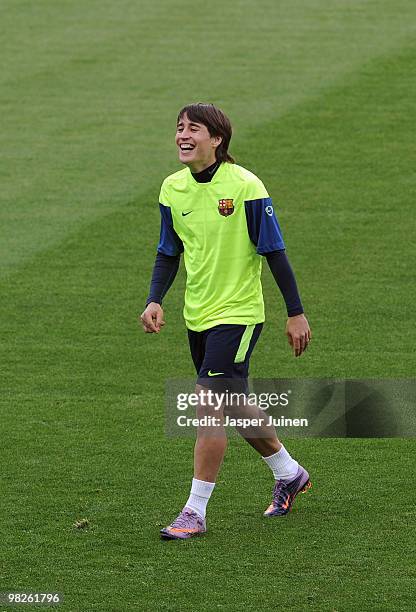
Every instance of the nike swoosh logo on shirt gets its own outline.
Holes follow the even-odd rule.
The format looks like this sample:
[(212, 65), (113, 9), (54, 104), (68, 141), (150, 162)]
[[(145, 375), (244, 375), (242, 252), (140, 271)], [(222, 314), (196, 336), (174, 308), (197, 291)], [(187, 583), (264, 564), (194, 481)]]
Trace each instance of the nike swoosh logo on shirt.
[(216, 376), (224, 374), (223, 372), (219, 372), (215, 373), (211, 372), (211, 369), (210, 371), (209, 369), (208, 374), (209, 377)]
[(194, 211), (189, 211), (187, 212), (182, 212), (182, 216), (186, 216), (190, 214), (190, 213)]

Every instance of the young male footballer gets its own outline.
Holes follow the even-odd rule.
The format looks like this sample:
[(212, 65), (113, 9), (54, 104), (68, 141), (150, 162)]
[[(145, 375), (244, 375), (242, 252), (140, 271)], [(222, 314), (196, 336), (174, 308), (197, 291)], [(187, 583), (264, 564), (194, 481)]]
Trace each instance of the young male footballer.
[[(184, 311), (192, 358), (198, 375), (197, 391), (214, 388), (221, 380), (246, 385), (249, 369), (249, 359), (261, 332), (265, 318), (261, 282), (262, 258), (266, 259), (286, 304), (288, 316), (286, 333), (296, 358), (304, 352), (311, 338), (309, 324), (304, 314), (294, 275), (285, 252), (285, 247), (271, 199), (262, 182), (251, 172), (236, 164), (228, 151), (232, 130), (229, 119), (215, 105), (198, 103), (186, 106), (180, 111), (177, 120), (176, 143), (180, 162), (187, 167), (164, 179), (160, 194), (161, 231), (148, 299), (140, 320), (146, 333), (159, 333), (164, 325), (162, 302), (175, 277), (182, 252), (187, 276)], [(163, 539), (186, 539), (206, 532), (206, 507), (213, 490), (227, 445), (224, 427), (220, 426), (216, 435), (210, 435), (209, 428), (198, 427), (194, 454), (194, 476), (189, 497), (183, 509), (174, 521), (160, 532)], [(269, 517), (283, 516), (289, 512), (297, 494), (310, 487), (309, 474), (289, 453), (278, 439), (273, 427), (265, 431), (260, 430), (246, 438), (269, 466), (275, 479), (272, 501), (263, 515)], [(197, 409), (197, 415), (206, 414), (208, 409), (201, 405)]]

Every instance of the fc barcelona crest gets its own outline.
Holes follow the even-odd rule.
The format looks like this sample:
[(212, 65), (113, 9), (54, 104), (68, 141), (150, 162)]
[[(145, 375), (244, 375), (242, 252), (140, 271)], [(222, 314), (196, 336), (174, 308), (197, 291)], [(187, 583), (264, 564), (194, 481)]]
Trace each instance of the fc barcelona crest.
[(219, 202), (218, 209), (219, 213), (223, 216), (227, 216), (231, 215), (234, 211), (234, 208), (233, 199), (220, 199)]

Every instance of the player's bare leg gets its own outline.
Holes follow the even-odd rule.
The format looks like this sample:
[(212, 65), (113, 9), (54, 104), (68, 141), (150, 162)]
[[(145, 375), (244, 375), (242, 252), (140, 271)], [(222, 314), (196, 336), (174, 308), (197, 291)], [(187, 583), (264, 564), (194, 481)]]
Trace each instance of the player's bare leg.
[(225, 413), (231, 417), (249, 419), (252, 421), (257, 421), (261, 424), (244, 428), (236, 426), (236, 431), (263, 457), (267, 457), (274, 454), (280, 450), (282, 445), (276, 434), (275, 427), (266, 423), (265, 415), (264, 411), (252, 404), (248, 404), (241, 396), (238, 401), (234, 401), (232, 405), (225, 408)]
[[(215, 483), (227, 446), (227, 438), (224, 426), (224, 416), (223, 407), (216, 409), (212, 406), (200, 406), (197, 407), (197, 418), (200, 419), (205, 416), (210, 417), (216, 425), (199, 426), (197, 430), (197, 437), (194, 450), (194, 478), (200, 480)], [(205, 389), (201, 385), (196, 385), (196, 393), (203, 393)]]

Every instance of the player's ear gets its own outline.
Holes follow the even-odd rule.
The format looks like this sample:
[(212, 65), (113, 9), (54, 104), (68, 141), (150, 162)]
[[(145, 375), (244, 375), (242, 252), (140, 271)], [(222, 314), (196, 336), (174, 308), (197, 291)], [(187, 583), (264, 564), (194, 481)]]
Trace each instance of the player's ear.
[(222, 140), (222, 136), (214, 136), (210, 138), (212, 143), (216, 148), (221, 144)]

